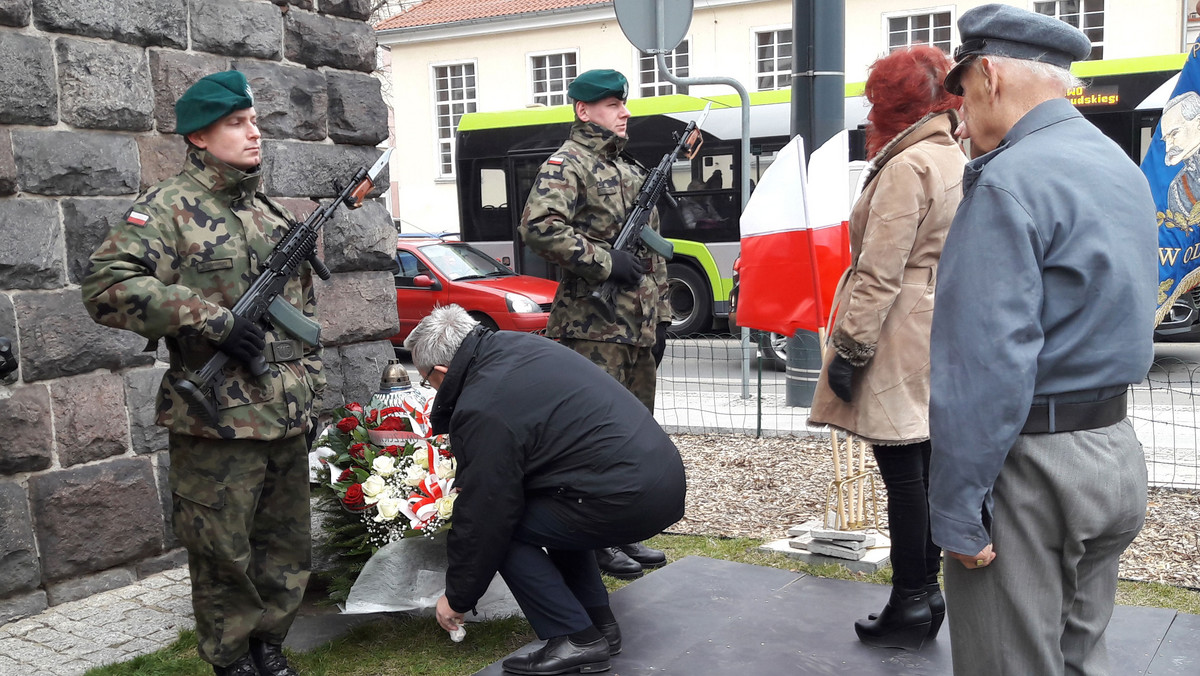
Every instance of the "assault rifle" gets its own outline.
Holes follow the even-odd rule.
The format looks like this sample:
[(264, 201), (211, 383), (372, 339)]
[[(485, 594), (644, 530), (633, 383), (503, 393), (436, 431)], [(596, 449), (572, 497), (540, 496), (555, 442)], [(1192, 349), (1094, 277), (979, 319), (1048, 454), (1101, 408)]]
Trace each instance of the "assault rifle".
[[(319, 343), (320, 327), (280, 296), (287, 282), (306, 260), (321, 279), (328, 280), (331, 273), (317, 255), (316, 245), (320, 229), (332, 218), (339, 205), (345, 204), (349, 209), (357, 209), (375, 185), (375, 180), (388, 162), (392, 150), (388, 149), (370, 169), (360, 168), (336, 199), (317, 209), (302, 223), (293, 222), (266, 260), (261, 273), (231, 310), (235, 315), (259, 324), (267, 314), (275, 324), (308, 345), (314, 346)], [(201, 416), (214, 427), (218, 423), (214, 383), (231, 357), (218, 350), (201, 368), (178, 382), (176, 386), (189, 402), (191, 412)], [(259, 377), (269, 372), (265, 357), (259, 356), (246, 366), (251, 374)]]
[[(689, 122), (682, 133), (676, 133), (677, 144), (673, 150), (665, 154), (657, 166), (647, 175), (627, 216), (626, 222), (611, 248), (634, 254), (641, 242), (668, 261), (673, 257), (673, 245), (651, 228), (647, 227), (654, 207), (661, 197), (666, 197), (672, 207), (678, 206), (667, 188), (671, 177), (672, 166), (681, 155), (690, 160), (701, 147), (703, 139), (699, 128), (707, 116), (711, 106), (709, 102), (696, 120)], [(614, 281), (606, 281), (590, 295), (599, 302), (601, 315), (610, 322), (615, 320), (615, 308), (613, 298), (618, 286)]]

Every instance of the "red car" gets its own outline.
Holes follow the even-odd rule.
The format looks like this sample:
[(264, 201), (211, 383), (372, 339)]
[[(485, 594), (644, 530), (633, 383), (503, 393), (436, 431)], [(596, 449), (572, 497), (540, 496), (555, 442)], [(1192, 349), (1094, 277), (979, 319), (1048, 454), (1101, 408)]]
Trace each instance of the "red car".
[(462, 307), (481, 323), (494, 329), (534, 332), (544, 330), (557, 286), (556, 282), (541, 278), (518, 274), (481, 251), (465, 243), (434, 238), (412, 238), (400, 236), (397, 244), (395, 285), (400, 331), (389, 340), (398, 348), (414, 327), (437, 306), (456, 304)]

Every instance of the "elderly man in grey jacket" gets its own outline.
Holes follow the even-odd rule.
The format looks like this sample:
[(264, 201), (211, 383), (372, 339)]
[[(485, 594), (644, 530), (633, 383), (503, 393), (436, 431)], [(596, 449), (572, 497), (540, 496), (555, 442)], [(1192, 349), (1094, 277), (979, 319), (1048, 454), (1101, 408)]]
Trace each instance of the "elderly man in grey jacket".
[(1090, 53), (1091, 43), (1080, 31), (1057, 19), (994, 3), (969, 10), (958, 20), (962, 43), (944, 86), (964, 96), (965, 126), (977, 155), (964, 169), (964, 195), (943, 250), (931, 339), (931, 461), (930, 506), (932, 537), (946, 552), (945, 582), (955, 675), (1108, 674), (1104, 636), (1114, 605), (1118, 558), (1142, 527), (1146, 498), (1146, 467), (1139, 442), (1126, 415), (1127, 385), (1143, 380), (1151, 363), (1157, 275), (1155, 209), (1144, 176), (1123, 152), (1078, 113), (1064, 97), (1074, 83), (1067, 67)]

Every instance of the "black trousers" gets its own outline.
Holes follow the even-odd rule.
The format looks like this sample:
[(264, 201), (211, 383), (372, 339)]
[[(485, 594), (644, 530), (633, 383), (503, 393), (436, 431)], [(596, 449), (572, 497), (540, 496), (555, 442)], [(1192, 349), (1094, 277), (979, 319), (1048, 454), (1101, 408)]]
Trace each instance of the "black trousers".
[(892, 446), (874, 446), (873, 450), (879, 470), (885, 484), (888, 503), (887, 509), (891, 540), (891, 561), (893, 569), (893, 588), (915, 590), (936, 582), (941, 560), (939, 547), (933, 543), (929, 527), (928, 488), (931, 445), (928, 440), (920, 443)]
[(526, 511), (514, 534), (507, 554), (499, 571), (538, 637), (543, 640), (580, 631), (592, 625), (587, 609), (608, 606), (609, 600), (593, 550), (613, 543), (569, 526), (551, 509), (555, 498), (531, 498), (526, 505)]

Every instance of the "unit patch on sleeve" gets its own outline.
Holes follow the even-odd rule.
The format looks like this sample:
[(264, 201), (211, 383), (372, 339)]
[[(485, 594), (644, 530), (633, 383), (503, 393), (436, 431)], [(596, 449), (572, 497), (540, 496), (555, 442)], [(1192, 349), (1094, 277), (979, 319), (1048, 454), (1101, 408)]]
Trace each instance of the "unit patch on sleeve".
[(547, 164), (554, 165), (562, 165), (564, 161), (564, 157), (555, 155), (551, 157), (547, 160)]
[(136, 208), (130, 208), (125, 217), (126, 221), (137, 226), (142, 226), (146, 224), (150, 217), (149, 215), (136, 210)]

